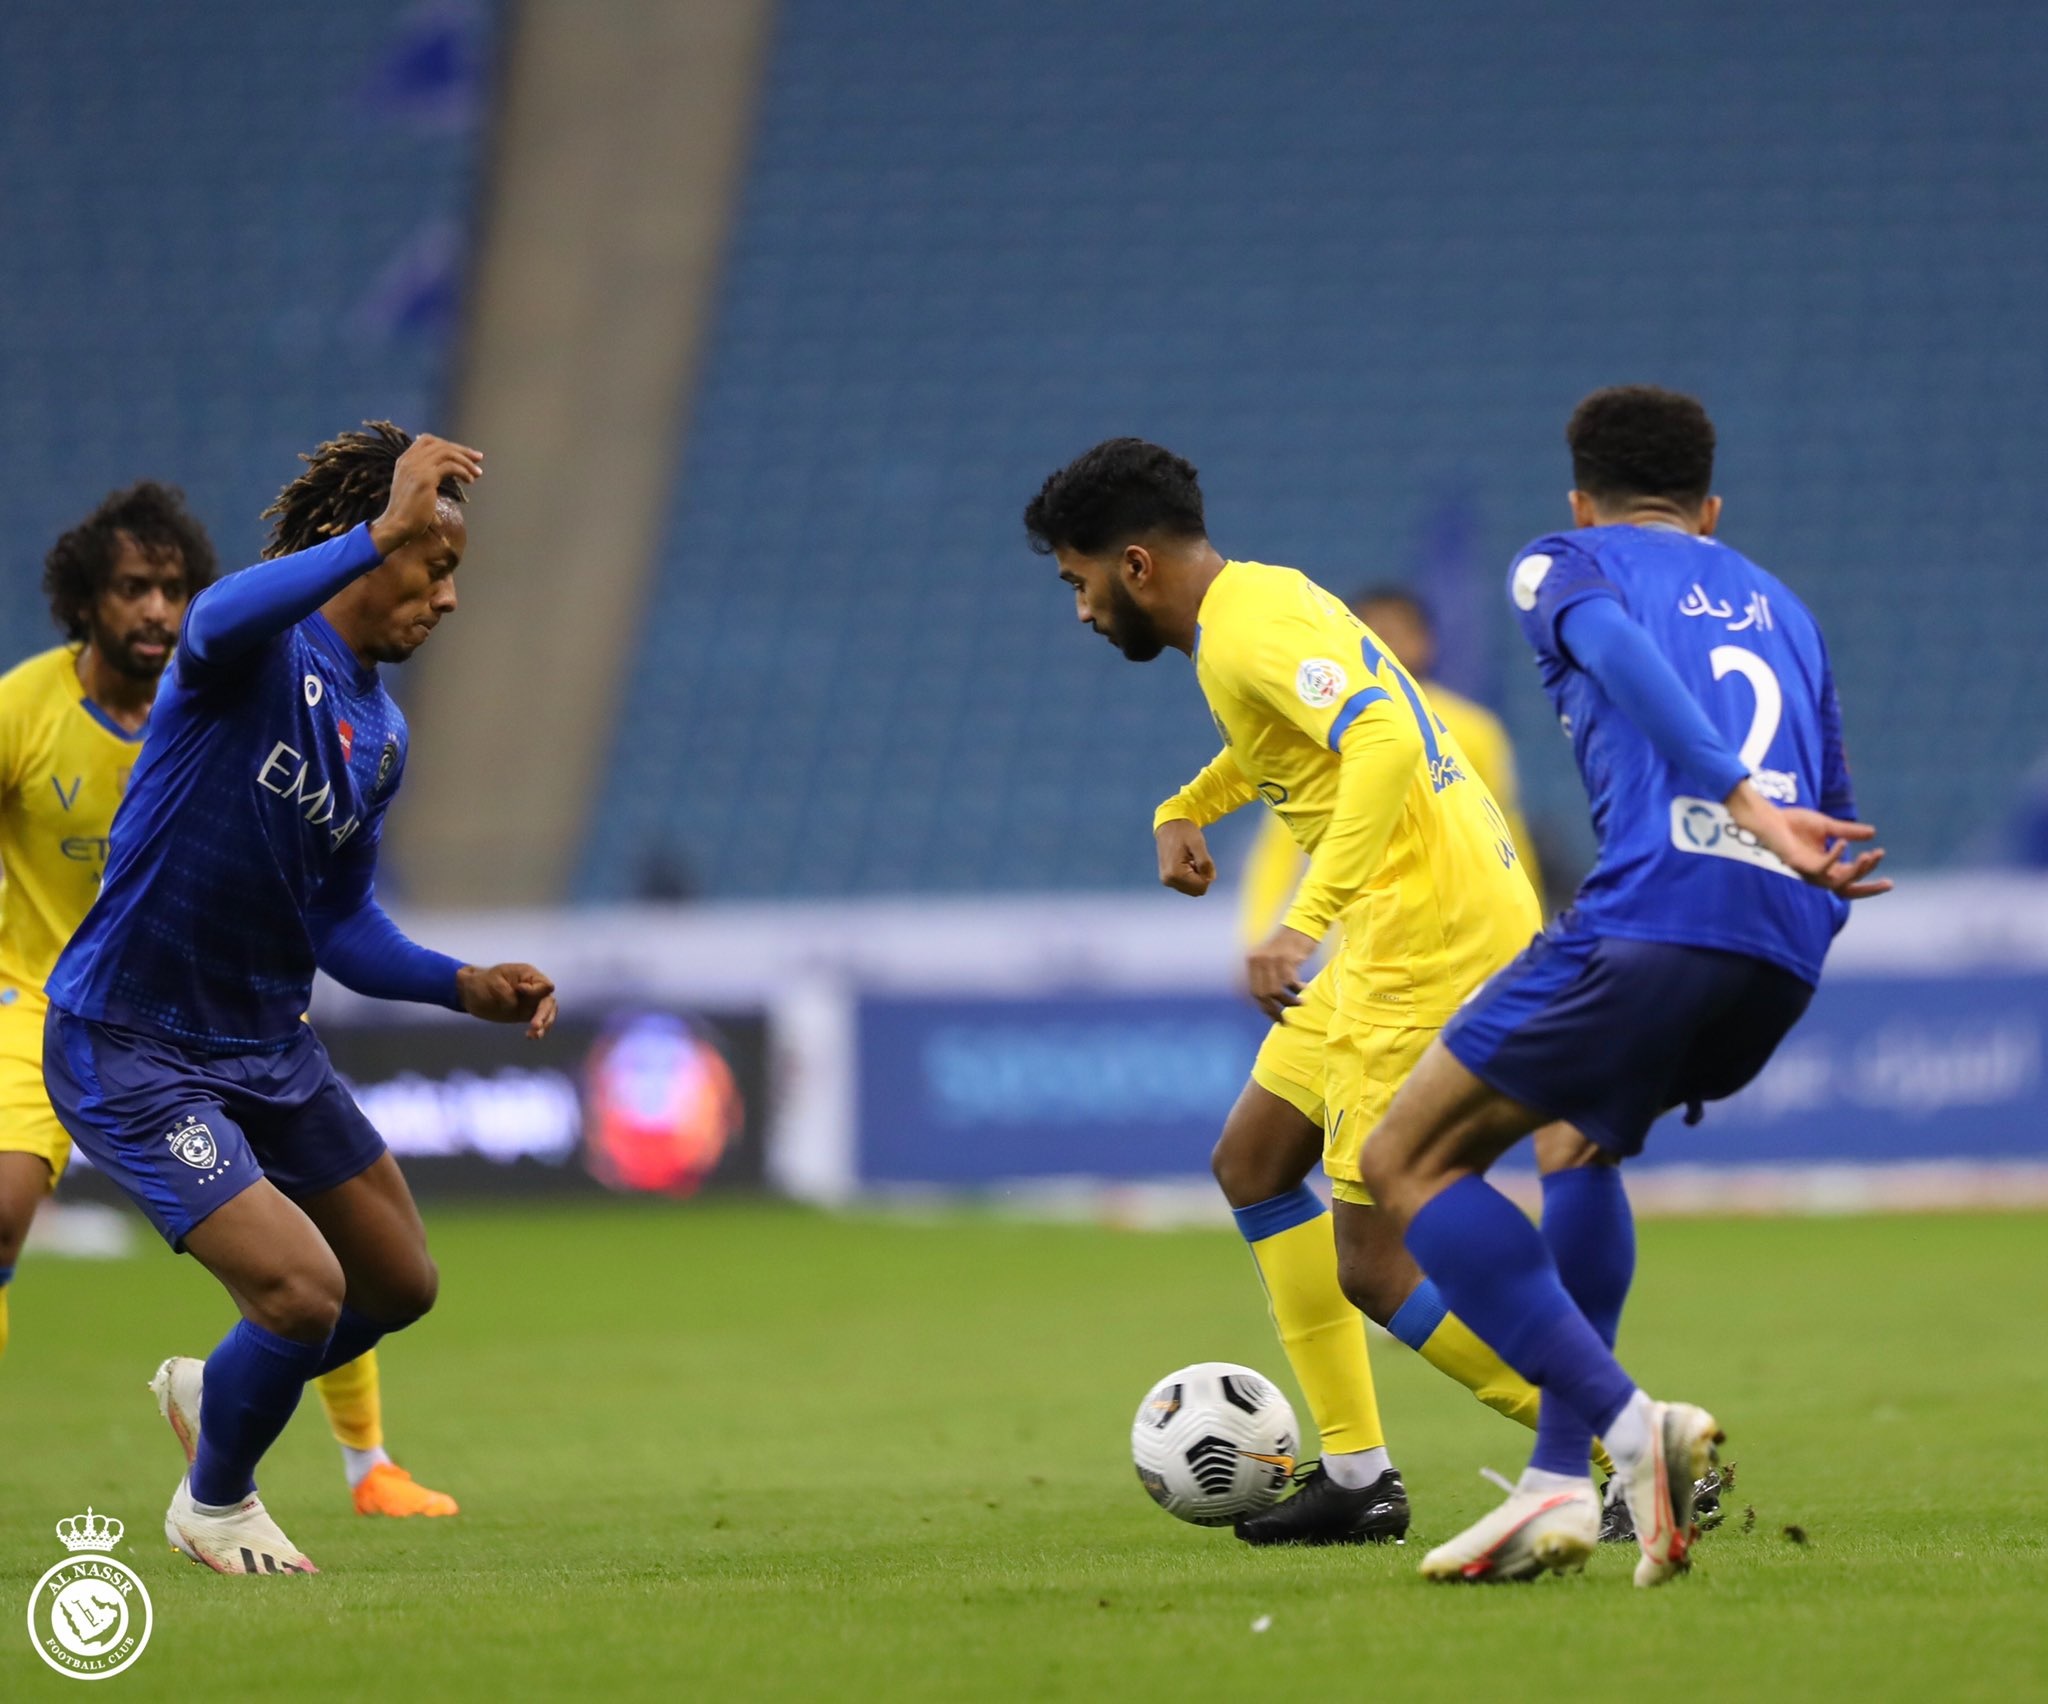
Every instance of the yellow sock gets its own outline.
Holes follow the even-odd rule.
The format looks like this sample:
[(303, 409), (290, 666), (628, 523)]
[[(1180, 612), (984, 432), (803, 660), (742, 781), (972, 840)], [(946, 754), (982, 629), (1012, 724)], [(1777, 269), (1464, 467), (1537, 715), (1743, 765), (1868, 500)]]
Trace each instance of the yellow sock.
[(1238, 1225), (1251, 1247), (1283, 1347), (1319, 1431), (1323, 1454), (1349, 1453), (1383, 1446), (1385, 1442), (1368, 1355), (1363, 1316), (1348, 1302), (1339, 1285), (1334, 1237), (1328, 1211), (1306, 1184), (1291, 1194), (1236, 1211)]
[[(1426, 1361), (1472, 1391), (1483, 1404), (1533, 1430), (1537, 1424), (1540, 1393), (1501, 1359), (1458, 1318), (1443, 1311), (1432, 1284), (1425, 1283), (1388, 1325), (1393, 1334), (1407, 1342), (1404, 1332), (1429, 1323), (1433, 1315), (1436, 1322), (1421, 1342), (1411, 1344)], [(1612, 1473), (1612, 1464), (1603, 1446), (1596, 1441), (1592, 1455), (1603, 1472)], [(1428, 1309), (1410, 1317), (1409, 1309), (1420, 1298)]]
[(1417, 1350), (1426, 1361), (1473, 1392), (1483, 1404), (1533, 1430), (1537, 1424), (1539, 1392), (1511, 1368), (1454, 1315), (1447, 1315)]
[(381, 1447), (383, 1441), (379, 1371), (374, 1349), (314, 1380), (335, 1439), (346, 1448), (368, 1450)]

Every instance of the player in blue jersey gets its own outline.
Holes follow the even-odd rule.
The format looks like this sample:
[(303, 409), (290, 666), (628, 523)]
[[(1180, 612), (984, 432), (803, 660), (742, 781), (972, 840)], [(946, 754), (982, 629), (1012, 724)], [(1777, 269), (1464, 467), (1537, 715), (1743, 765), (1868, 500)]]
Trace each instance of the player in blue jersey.
[[(1636, 1583), (1653, 1586), (1685, 1569), (1694, 1535), (1694, 1484), (1709, 1468), (1720, 1427), (1698, 1406), (1651, 1401), (1618, 1364), (1611, 1349), (1634, 1266), (1633, 1224), (1617, 1170), (1663, 1112), (1729, 1096), (1753, 1078), (1805, 1009), (1849, 900), (1884, 892), (1870, 827), (1856, 823), (1829, 660), (1815, 620), (1783, 583), (1716, 539), (1712, 423), (1694, 398), (1628, 386), (1588, 396), (1570, 422), (1575, 530), (1536, 540), (1511, 566), (1509, 596), (1587, 785), (1601, 852), (1574, 905), (1464, 1006), (1414, 1072), (1364, 1148), (1365, 1184), (1381, 1207), (1407, 1222), (1406, 1243), (1454, 1310), (1543, 1393), (1532, 1465), (1504, 1506), (1424, 1560), (1432, 1579), (1512, 1579), (1583, 1566), (1597, 1539), (1601, 1512), (1588, 1475), (1588, 1444), (1597, 1433), (1611, 1453), (1642, 1552)], [(1541, 1231), (1483, 1177), (1490, 1164), (1537, 1127), (1557, 1122), (1581, 1137), (1577, 1162), (1546, 1177)]]
[(552, 983), (530, 965), (468, 966), (410, 942), (376, 903), (373, 877), (384, 818), (404, 771), (407, 726), (376, 672), (411, 655), (456, 605), (454, 575), (465, 547), (464, 487), (483, 473), (477, 451), (378, 422), (320, 447), (266, 515), (275, 521), (265, 561), (214, 585), (193, 601), (112, 834), (103, 889), (49, 976), (43, 1067), (54, 1108), (75, 1142), (128, 1193), (173, 1247), (194, 1255), (222, 1282), (243, 1316), (205, 1361), (172, 1357), (151, 1384), (189, 1459), (164, 1523), (173, 1547), (223, 1574), (315, 1572), (256, 1497), (253, 1473), (312, 1379), (349, 1362), (432, 1307), (438, 1277), (398, 1165), (338, 1080), (305, 1014), (316, 966), (364, 995), (438, 1004), (544, 1035), (556, 1017)]

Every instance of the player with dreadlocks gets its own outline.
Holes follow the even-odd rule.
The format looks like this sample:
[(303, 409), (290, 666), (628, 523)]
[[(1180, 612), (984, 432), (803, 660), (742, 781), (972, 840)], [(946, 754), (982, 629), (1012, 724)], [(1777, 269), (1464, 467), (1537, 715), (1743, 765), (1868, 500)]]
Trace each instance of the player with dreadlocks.
[[(211, 542), (177, 490), (146, 480), (106, 498), (91, 515), (61, 536), (46, 558), (43, 590), (66, 643), (32, 657), (0, 677), (0, 1077), (0, 1355), (8, 1341), (8, 1285), (30, 1221), (65, 1171), (72, 1143), (51, 1106), (42, 1070), (46, 978), (98, 893), (112, 823), (191, 597), (214, 581), (217, 560)], [(359, 1514), (397, 1517), (457, 1514), (455, 1498), (417, 1483), (383, 1448), (379, 1367), (373, 1350), (315, 1381)]]
[(478, 451), (379, 422), (320, 446), (273, 506), (266, 559), (195, 598), (112, 833), (103, 889), (50, 975), (43, 1065), (53, 1107), (74, 1141), (124, 1189), (175, 1249), (192, 1254), (220, 1280), (242, 1315), (207, 1359), (169, 1358), (150, 1384), (188, 1459), (164, 1523), (173, 1547), (223, 1574), (314, 1572), (255, 1495), (254, 1471), (312, 1379), (351, 1362), (432, 1307), (438, 1280), (415, 1205), (395, 1161), (340, 1082), (305, 1014), (316, 966), (366, 996), (429, 1002), (545, 1035), (557, 1015), (552, 983), (531, 965), (469, 966), (410, 942), (375, 901), (373, 876), (384, 817), (403, 775), (407, 729), (376, 670), (408, 658), (456, 605), (454, 575), (467, 543), (461, 503), (483, 468)]

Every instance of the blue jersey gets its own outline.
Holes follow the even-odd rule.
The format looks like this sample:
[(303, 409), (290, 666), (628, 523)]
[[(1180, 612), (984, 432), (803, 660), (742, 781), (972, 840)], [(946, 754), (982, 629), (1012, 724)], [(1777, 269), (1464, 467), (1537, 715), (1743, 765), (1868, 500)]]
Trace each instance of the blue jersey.
[[(206, 1052), (266, 1052), (290, 1046), (309, 1003), (323, 899), (352, 915), (367, 905), (384, 814), (404, 774), (406, 722), (372, 667), (364, 666), (321, 614), (314, 613), (217, 663), (204, 663), (182, 644), (153, 710), (127, 794), (112, 826), (108, 863), (100, 895), (61, 956), (47, 986), (52, 1003), (78, 1016), (163, 1037)], [(317, 550), (345, 576), (379, 560), (364, 528)], [(202, 594), (188, 617), (188, 635), (206, 600), (233, 594), (239, 574)]]
[(1737, 552), (1713, 540), (1669, 528), (1617, 525), (1554, 534), (1528, 545), (1509, 571), (1510, 598), (1537, 659), (1545, 689), (1568, 735), (1589, 797), (1600, 856), (1576, 898), (1579, 921), (1596, 934), (1723, 949), (1755, 956), (1816, 984), (1828, 946), (1847, 915), (1847, 903), (1803, 881), (1736, 827), (1722, 805), (1667, 760), (1573, 660), (1558, 633), (1564, 612), (1591, 598), (1612, 598), (1647, 634), (1769, 799), (1850, 817), (1855, 808), (1841, 742), (1839, 708), (1823, 639), (1810, 612), (1782, 583)]

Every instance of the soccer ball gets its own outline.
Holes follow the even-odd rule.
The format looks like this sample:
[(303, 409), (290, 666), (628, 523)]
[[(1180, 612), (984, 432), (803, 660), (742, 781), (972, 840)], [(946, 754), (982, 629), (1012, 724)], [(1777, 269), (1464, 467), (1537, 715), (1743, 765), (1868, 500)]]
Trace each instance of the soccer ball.
[(1273, 1505), (1290, 1485), (1300, 1436), (1291, 1403), (1277, 1387), (1250, 1368), (1226, 1361), (1190, 1365), (1163, 1378), (1146, 1396), (1133, 1422), (1132, 1445), (1137, 1477), (1158, 1504), (1177, 1518), (1202, 1526), (1223, 1526)]

